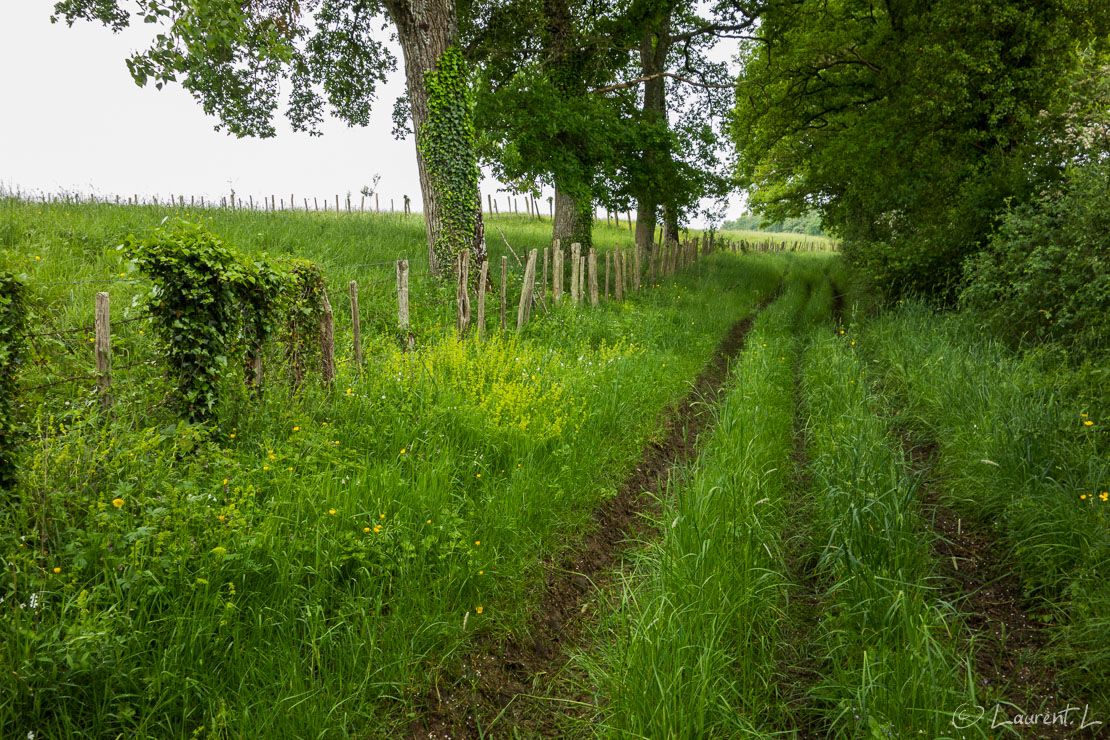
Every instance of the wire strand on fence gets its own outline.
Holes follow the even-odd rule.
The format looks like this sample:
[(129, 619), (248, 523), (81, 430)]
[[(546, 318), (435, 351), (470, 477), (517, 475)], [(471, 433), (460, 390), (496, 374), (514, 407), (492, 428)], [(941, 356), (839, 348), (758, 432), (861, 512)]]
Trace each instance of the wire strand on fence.
[(150, 277), (141, 277), (137, 278), (128, 278), (108, 279), (92, 280), (69, 282), (32, 282), (26, 284), (33, 286), (70, 286), (96, 284), (108, 284), (137, 282), (150, 280)]
[[(24, 334), (23, 336), (27, 338), (33, 338), (51, 336), (56, 336), (83, 332), (90, 333), (96, 328), (92, 326), (84, 326), (77, 328), (53, 331)], [(125, 324), (149, 318), (154, 314), (148, 312), (139, 316), (111, 322), (113, 327), (120, 325)]]
[[(90, 379), (94, 379), (98, 377), (98, 373), (90, 373), (36, 386), (21, 388), (18, 391), (22, 393), (43, 389), (81, 380)], [(118, 372), (134, 368), (143, 365), (156, 363), (160, 360), (154, 359), (150, 359), (129, 364), (124, 366), (112, 368), (113, 372)]]

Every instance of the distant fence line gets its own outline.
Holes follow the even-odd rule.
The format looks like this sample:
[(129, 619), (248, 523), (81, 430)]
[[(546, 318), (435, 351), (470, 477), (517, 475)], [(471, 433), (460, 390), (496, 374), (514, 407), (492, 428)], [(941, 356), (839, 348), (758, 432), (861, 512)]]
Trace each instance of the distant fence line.
[[(107, 196), (66, 191), (54, 193), (44, 191), (24, 192), (18, 189), (7, 194), (21, 200), (51, 204), (96, 204), (185, 208), (221, 209), (235, 211), (245, 210), (263, 212), (296, 211), (330, 213), (399, 213), (409, 215), (413, 213), (409, 196), (403, 194), (399, 205), (394, 197), (389, 197), (388, 210), (383, 210), (381, 194), (377, 193), (352, 195), (335, 193), (327, 196), (298, 196), (291, 192), (287, 201), (284, 195), (271, 194), (261, 196), (257, 203), (252, 195), (244, 197), (233, 191), (216, 199), (209, 196), (187, 196), (180, 194), (141, 196), (137, 194)], [(504, 195), (506, 214), (521, 215), (520, 200), (524, 202), (523, 215), (540, 220), (544, 217), (539, 200), (533, 194), (513, 195)], [(607, 222), (621, 226), (622, 212), (595, 206), (595, 219), (600, 220), (602, 210)], [(486, 193), (486, 213), (491, 216), (500, 215), (500, 197)], [(624, 220), (631, 232), (634, 222), (631, 212), (624, 212)], [(547, 218), (553, 218), (553, 198), (547, 197)], [(6, 192), (0, 188), (0, 196)]]

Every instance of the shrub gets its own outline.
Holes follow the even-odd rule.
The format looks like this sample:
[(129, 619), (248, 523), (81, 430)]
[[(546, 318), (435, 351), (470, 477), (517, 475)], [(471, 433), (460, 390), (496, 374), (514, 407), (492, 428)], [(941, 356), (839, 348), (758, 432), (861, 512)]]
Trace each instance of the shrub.
[(23, 286), (13, 275), (0, 271), (0, 489), (10, 489), (16, 480), (15, 448), (18, 437), (18, 425), (14, 414), (15, 378), (21, 363), (21, 349), (25, 318)]
[(1067, 172), (1062, 186), (1008, 211), (983, 252), (965, 261), (966, 285), (960, 298), (964, 306), (976, 313), (987, 327), (1013, 342), (1053, 341), (1087, 353), (1105, 354), (1110, 330), (1110, 214), (1106, 207), (1106, 194), (1110, 189), (1110, 164), (1104, 162), (1076, 166)]
[(282, 276), (266, 265), (265, 260), (244, 261), (218, 238), (199, 224), (178, 220), (155, 230), (149, 238), (138, 240), (131, 236), (127, 240), (128, 254), (154, 281), (154, 289), (148, 298), (157, 334), (164, 346), (168, 363), (176, 378), (178, 398), (187, 417), (193, 421), (203, 421), (213, 416), (218, 400), (219, 382), (228, 368), (251, 364), (246, 357), (269, 333), (268, 325), (276, 314)]

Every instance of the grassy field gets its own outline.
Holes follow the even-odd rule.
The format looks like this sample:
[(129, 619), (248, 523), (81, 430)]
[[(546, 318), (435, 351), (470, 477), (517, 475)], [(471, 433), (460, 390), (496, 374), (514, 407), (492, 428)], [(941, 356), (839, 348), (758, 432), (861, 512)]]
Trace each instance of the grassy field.
[(735, 241), (742, 241), (750, 243), (762, 243), (769, 242), (776, 245), (782, 245), (787, 248), (810, 249), (817, 251), (827, 252), (836, 251), (838, 241), (829, 237), (781, 232), (769, 232), (729, 229), (725, 229), (719, 232), (722, 237)]
[[(182, 423), (163, 400), (172, 386), (158, 363), (119, 372), (112, 414), (101, 411), (91, 381), (64, 382), (24, 393), (21, 482), (0, 508), (0, 736), (181, 738), (441, 736), (539, 737), (989, 737), (996, 704), (1004, 717), (1089, 705), (1089, 719), (1110, 721), (1110, 595), (1104, 574), (1110, 562), (1106, 369), (1045, 352), (1019, 356), (985, 338), (958, 314), (939, 315), (913, 302), (874, 311), (835, 254), (714, 254), (620, 303), (551, 306), (521, 332), (492, 330), (486, 342), (456, 340), (451, 289), (413, 278), (416, 350), (402, 351), (396, 327), (392, 260), (407, 256), (419, 274), (424, 231), (419, 217), (210, 211), (202, 215), (210, 229), (244, 252), (304, 257), (320, 263), (336, 293), (338, 378), (333, 390), (314, 383), (290, 392), (277, 354), (261, 400), (229, 381), (216, 424)], [(113, 340), (120, 366), (159, 357), (142, 301), (150, 286), (116, 247), (170, 215), (165, 208), (0, 203), (0, 265), (31, 283), (29, 358), (18, 380), (27, 388), (90, 372), (93, 293), (110, 291), (114, 319)], [(508, 215), (494, 220), (518, 254), (548, 245), (550, 223)], [(347, 281), (359, 281), (365, 364), (354, 366), (345, 294)], [(638, 527), (597, 540), (615, 501)], [(582, 592), (551, 626), (559, 584), (577, 578)], [(712, 356), (727, 364), (711, 394), (700, 379)], [(648, 486), (640, 470), (647, 460), (664, 461), (661, 486)], [(628, 244), (626, 230), (598, 226), (599, 245)], [(493, 263), (506, 251), (496, 228), (488, 228)], [(529, 652), (520, 648), (552, 632), (566, 637)], [(519, 685), (493, 682), (506, 666), (523, 675)], [(689, 451), (672, 459), (659, 456), (668, 439)]]

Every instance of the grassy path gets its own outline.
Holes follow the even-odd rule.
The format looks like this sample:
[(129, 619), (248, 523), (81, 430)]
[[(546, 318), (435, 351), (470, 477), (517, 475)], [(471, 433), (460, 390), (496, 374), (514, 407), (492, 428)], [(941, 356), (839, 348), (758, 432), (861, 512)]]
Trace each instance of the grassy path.
[(642, 519), (657, 512), (661, 495), (676, 466), (683, 466), (697, 456), (703, 438), (711, 432), (715, 419), (713, 409), (732, 363), (743, 350), (756, 316), (774, 297), (767, 297), (752, 313), (734, 323), (682, 399), (666, 412), (655, 433), (614, 496), (605, 500), (593, 513), (593, 531), (544, 567), (546, 574), (538, 610), (527, 625), (527, 635), (486, 636), (463, 660), (462, 674), (454, 685), (438, 693), (429, 714), (415, 720), (410, 730), (412, 737), (531, 735), (548, 736), (560, 734), (576, 708), (590, 707), (580, 685), (582, 678), (569, 663), (568, 650), (581, 647), (584, 632), (594, 618), (591, 604), (596, 592), (607, 589), (624, 551), (639, 537), (647, 534)]

